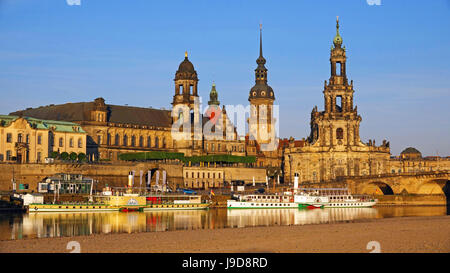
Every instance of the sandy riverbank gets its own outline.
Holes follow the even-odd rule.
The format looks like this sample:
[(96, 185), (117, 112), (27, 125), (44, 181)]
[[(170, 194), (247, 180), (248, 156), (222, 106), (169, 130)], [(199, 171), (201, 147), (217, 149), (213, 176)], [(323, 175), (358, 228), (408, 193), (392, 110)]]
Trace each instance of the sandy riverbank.
[(344, 223), (296, 226), (257, 227), (247, 228), (158, 232), (123, 234), (104, 234), (88, 236), (16, 240), (12, 241), (0, 241), (0, 252), (70, 252), (66, 249), (68, 241), (79, 241), (81, 248), (81, 252), (213, 252), (370, 252), (366, 248), (370, 241), (380, 242), (381, 252), (450, 252), (450, 216), (437, 216), (435, 217), (413, 217), (378, 219)]

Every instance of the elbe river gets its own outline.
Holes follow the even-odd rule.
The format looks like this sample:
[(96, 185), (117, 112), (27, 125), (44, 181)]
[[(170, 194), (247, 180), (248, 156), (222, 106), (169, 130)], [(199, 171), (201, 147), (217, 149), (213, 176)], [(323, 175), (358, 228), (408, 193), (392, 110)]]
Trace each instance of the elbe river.
[(421, 216), (437, 216), (449, 214), (446, 206), (394, 206), (390, 207), (360, 208), (332, 208), (308, 210), (288, 209), (245, 209), (229, 210), (225, 208), (202, 210), (182, 210), (139, 212), (105, 212), (45, 213), (0, 213), (0, 240), (14, 240), (18, 239), (71, 236), (98, 234), (148, 232), (159, 232), (179, 230), (235, 228), (263, 226), (275, 226), (321, 224), (355, 221), (362, 219), (374, 219), (396, 217)]

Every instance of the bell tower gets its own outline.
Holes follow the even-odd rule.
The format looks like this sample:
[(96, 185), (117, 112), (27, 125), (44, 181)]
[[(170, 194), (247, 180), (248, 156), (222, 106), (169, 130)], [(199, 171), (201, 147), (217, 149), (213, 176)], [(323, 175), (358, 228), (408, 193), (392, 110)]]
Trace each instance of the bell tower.
[(328, 84), (325, 80), (324, 87), (324, 106), (325, 110), (322, 112), (317, 112), (317, 107), (313, 108), (311, 115), (311, 134), (308, 139), (310, 143), (318, 143), (322, 146), (337, 147), (351, 146), (360, 144), (359, 131), (359, 126), (361, 119), (357, 112), (357, 107), (354, 107), (353, 100), (353, 80), (349, 85), (346, 73), (346, 49), (343, 45), (343, 40), (339, 32), (339, 19), (337, 16), (336, 25), (336, 34), (333, 40), (333, 44), (331, 47), (330, 60), (331, 73)]
[(194, 68), (193, 64), (189, 61), (187, 52), (185, 52), (185, 59), (181, 62), (177, 71), (176, 72), (174, 81), (175, 83), (175, 93), (172, 104), (174, 106), (180, 104), (188, 105), (191, 110), (194, 108), (194, 102), (197, 97), (198, 99), (198, 80), (197, 73)]

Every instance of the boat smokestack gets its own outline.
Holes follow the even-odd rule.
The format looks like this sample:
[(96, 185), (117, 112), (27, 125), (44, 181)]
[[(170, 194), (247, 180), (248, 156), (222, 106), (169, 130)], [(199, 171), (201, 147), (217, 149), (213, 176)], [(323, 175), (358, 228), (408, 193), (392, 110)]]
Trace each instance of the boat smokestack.
[(294, 190), (296, 193), (298, 189), (299, 177), (298, 173), (295, 173), (294, 180)]
[(133, 185), (133, 172), (130, 171), (128, 177), (128, 186), (130, 189)]

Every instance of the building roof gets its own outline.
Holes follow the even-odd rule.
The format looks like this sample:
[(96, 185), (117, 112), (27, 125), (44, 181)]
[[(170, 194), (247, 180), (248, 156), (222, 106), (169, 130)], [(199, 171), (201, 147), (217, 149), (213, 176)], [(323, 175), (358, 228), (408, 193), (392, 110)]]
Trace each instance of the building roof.
[(419, 151), (416, 149), (412, 147), (409, 147), (407, 148), (400, 153), (404, 155), (407, 154), (421, 154), (420, 151)]
[[(171, 111), (158, 109), (127, 106), (111, 105), (106, 105), (107, 117), (107, 122), (126, 124), (143, 125), (161, 127), (171, 127)], [(20, 115), (43, 119), (63, 121), (73, 122), (90, 121), (90, 111), (94, 110), (94, 102), (79, 102), (77, 103), (70, 103), (55, 105), (42, 106), (38, 108), (29, 108), (25, 110), (10, 113), (10, 115)]]
[(186, 80), (190, 79), (194, 80), (198, 80), (197, 76), (197, 72), (195, 71), (194, 66), (189, 60), (186, 51), (185, 55), (185, 59), (181, 62), (177, 71), (176, 72), (175, 76), (175, 80)]
[(81, 127), (80, 125), (72, 122), (59, 121), (53, 120), (47, 120), (24, 116), (23, 117), (10, 115), (0, 115), (0, 126), (9, 126), (11, 123), (19, 118), (23, 118), (28, 121), (31, 127), (35, 129), (48, 130), (52, 129), (58, 132), (69, 132), (86, 133)]

